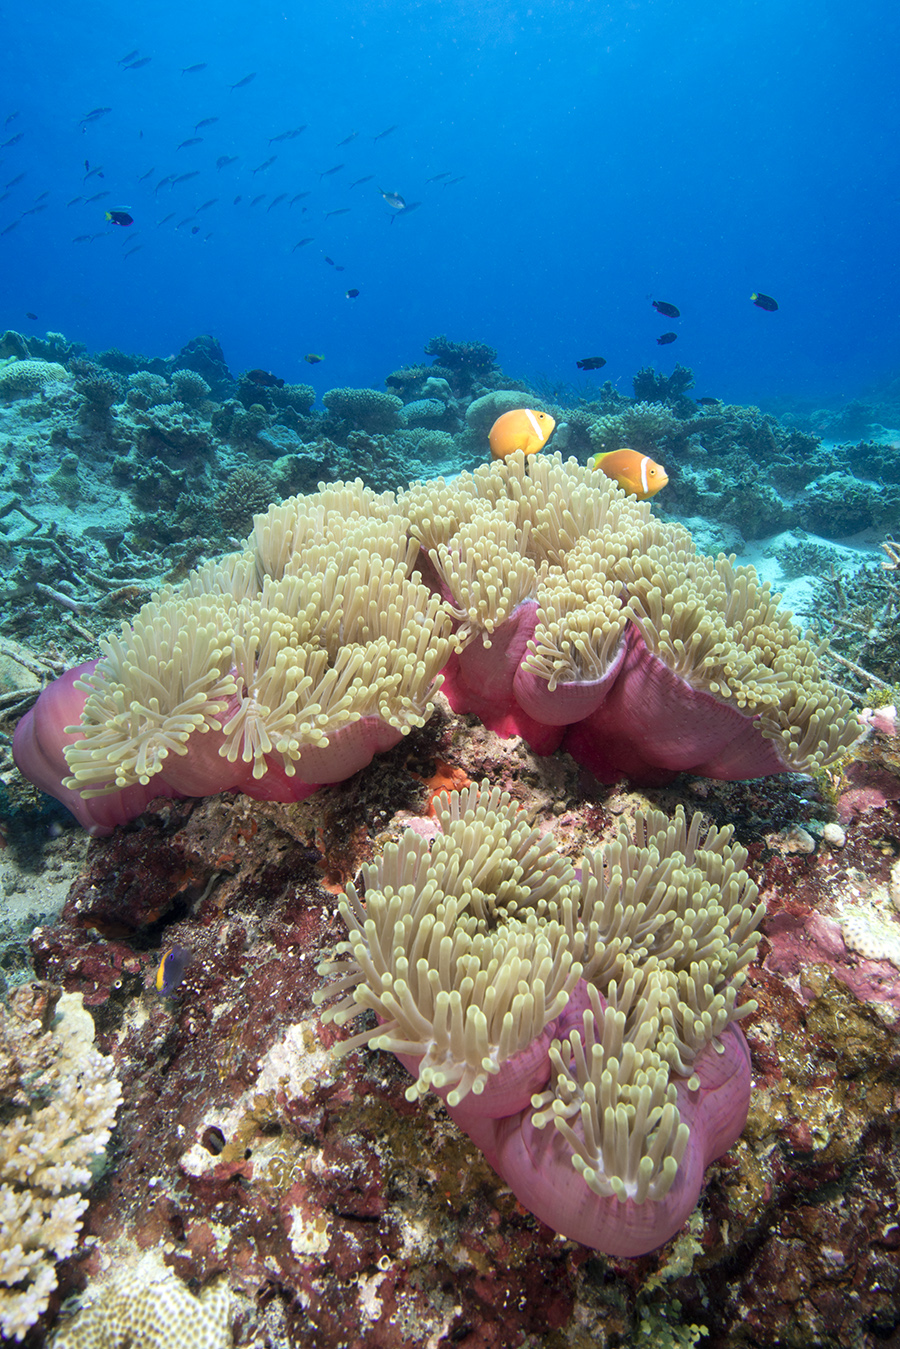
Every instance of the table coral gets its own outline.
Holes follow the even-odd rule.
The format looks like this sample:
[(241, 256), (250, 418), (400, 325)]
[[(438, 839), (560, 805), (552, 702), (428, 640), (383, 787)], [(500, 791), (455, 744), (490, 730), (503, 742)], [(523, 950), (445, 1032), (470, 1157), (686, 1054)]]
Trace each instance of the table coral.
[(6, 1009), (0, 1006), (0, 1083), (4, 1105), (0, 1134), (0, 1333), (21, 1341), (47, 1308), (57, 1281), (55, 1263), (74, 1252), (88, 1201), (81, 1195), (91, 1184), (121, 1102), (121, 1090), (110, 1058), (101, 1055), (93, 1045), (94, 1026), (79, 996), (38, 987), (19, 989)]

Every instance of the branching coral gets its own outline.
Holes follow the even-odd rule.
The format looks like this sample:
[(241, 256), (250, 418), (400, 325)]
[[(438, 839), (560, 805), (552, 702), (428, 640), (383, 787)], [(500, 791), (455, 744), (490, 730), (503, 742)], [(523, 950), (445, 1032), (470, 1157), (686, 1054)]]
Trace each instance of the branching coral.
[(756, 930), (764, 912), (729, 828), (702, 833), (699, 814), (688, 824), (680, 807), (673, 822), (652, 810), (606, 849), (586, 854), (578, 871), (517, 810), (509, 795), (484, 785), (438, 799), (440, 833), (431, 848), (411, 829), (362, 872), (366, 904), (351, 883), (340, 907), (350, 938), (322, 971), (337, 977), (318, 997), (343, 996), (329, 1015), (342, 1024), (364, 1010), (374, 1011), (378, 1022), (339, 1045), (340, 1053), (368, 1044), (396, 1053), (415, 1076), (409, 1099), (435, 1090), (524, 1204), (559, 1232), (613, 1255), (634, 1255), (653, 1249), (675, 1233), (697, 1202), (705, 1167), (735, 1142), (746, 1120), (750, 1090), (749, 1055), (737, 1022), (754, 1004), (737, 1007), (737, 997), (759, 938)]
[(45, 1310), (56, 1284), (55, 1261), (70, 1255), (76, 1246), (87, 1201), (81, 1195), (92, 1184), (93, 1170), (107, 1143), (122, 1095), (111, 1062), (93, 1047), (93, 1023), (81, 1004), (80, 994), (60, 997), (55, 1021), (44, 1029), (41, 1017), (48, 1022), (53, 1006), (43, 990), (23, 988), (13, 998), (8, 1009), (0, 1008), (0, 1086), (4, 1103), (0, 1126), (0, 1333), (20, 1341)]

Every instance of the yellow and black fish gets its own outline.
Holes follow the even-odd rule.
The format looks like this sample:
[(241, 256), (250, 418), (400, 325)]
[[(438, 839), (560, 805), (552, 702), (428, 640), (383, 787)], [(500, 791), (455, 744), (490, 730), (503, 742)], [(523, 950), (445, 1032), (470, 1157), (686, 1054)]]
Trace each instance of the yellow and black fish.
[(595, 356), (586, 358), (576, 361), (577, 368), (582, 370), (589, 371), (600, 369), (607, 363), (604, 357)]
[(157, 968), (155, 979), (155, 987), (162, 996), (170, 996), (181, 983), (192, 960), (191, 952), (187, 948), (175, 945), (165, 952)]
[(309, 353), (304, 356), (304, 360), (311, 365), (319, 363), (324, 360), (324, 356), (314, 353)]
[(779, 307), (777, 301), (772, 297), (763, 293), (752, 293), (751, 298), (752, 302), (758, 307), (764, 310), (771, 312), (777, 311)]
[(106, 219), (117, 226), (126, 227), (133, 224), (133, 218), (127, 211), (121, 210), (106, 211)]

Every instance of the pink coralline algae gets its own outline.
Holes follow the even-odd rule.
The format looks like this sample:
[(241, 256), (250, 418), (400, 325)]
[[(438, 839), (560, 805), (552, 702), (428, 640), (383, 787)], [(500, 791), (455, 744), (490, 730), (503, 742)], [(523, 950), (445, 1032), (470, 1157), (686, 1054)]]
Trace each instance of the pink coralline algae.
[(257, 521), (244, 550), (195, 572), (178, 591), (165, 590), (101, 643), (101, 660), (80, 672), (81, 705), (72, 671), (57, 692), (46, 691), (18, 730), (14, 754), (22, 772), (64, 802), (96, 833), (136, 816), (154, 793), (204, 795), (235, 789), (261, 799), (300, 801), (320, 784), (344, 780), (429, 719), (441, 681), (455, 711), (473, 713), (502, 736), (520, 735), (541, 755), (562, 747), (606, 783), (626, 776), (643, 785), (660, 784), (685, 771), (731, 780), (816, 768), (837, 758), (859, 735), (847, 701), (820, 678), (815, 654), (750, 568), (697, 554), (686, 530), (654, 520), (648, 503), (627, 498), (612, 482), (558, 456), (516, 456), (454, 481), (417, 484), (398, 498), (341, 482), (273, 507)]
[(736, 1007), (736, 996), (755, 946), (762, 912), (729, 830), (712, 830), (701, 840), (699, 815), (689, 827), (681, 810), (672, 824), (655, 811), (602, 851), (584, 856), (580, 877), (547, 836), (525, 824), (507, 794), (483, 786), (437, 799), (440, 832), (431, 846), (411, 829), (364, 871), (365, 909), (353, 884), (340, 906), (350, 938), (322, 968), (338, 977), (321, 995), (345, 995), (331, 1015), (341, 1024), (366, 1007), (376, 1013), (377, 1024), (342, 1044), (339, 1053), (366, 1043), (395, 1052), (415, 1079), (409, 1100), (433, 1090), (525, 1206), (559, 1233), (614, 1256), (637, 1256), (658, 1248), (677, 1232), (697, 1204), (706, 1167), (735, 1143), (747, 1117), (751, 1087), (749, 1050), (737, 1020), (753, 1006)]

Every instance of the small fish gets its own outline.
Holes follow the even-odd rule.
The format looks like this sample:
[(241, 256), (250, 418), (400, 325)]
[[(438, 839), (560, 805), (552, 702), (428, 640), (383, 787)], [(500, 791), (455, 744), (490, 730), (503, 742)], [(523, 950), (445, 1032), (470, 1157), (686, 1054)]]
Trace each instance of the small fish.
[(242, 194), (238, 194), (233, 200), (233, 205), (239, 204), (242, 200)]
[(400, 211), (406, 209), (406, 201), (401, 195), (395, 192), (388, 192), (379, 188), (378, 190), (389, 206), (396, 210)]
[(662, 489), (668, 483), (668, 475), (663, 467), (637, 451), (624, 447), (618, 450), (595, 456), (588, 465), (595, 470), (599, 469), (614, 480), (624, 490), (641, 500), (648, 499)]
[(149, 64), (153, 58), (148, 56), (140, 59), (127, 65), (125, 69), (130, 70), (134, 70), (142, 68)]
[(439, 181), (450, 177), (450, 171), (444, 171), (426, 180), (426, 184)]
[(256, 72), (252, 72), (234, 84), (230, 86), (231, 91), (245, 87), (256, 78)]
[(175, 177), (171, 180), (173, 183), (178, 184), (192, 179), (200, 174), (200, 170), (195, 170), (186, 172)]
[(86, 199), (84, 204), (91, 204), (101, 200), (112, 194), (108, 190), (104, 190), (93, 195), (90, 198)]
[(182, 68), (181, 73), (183, 75), (187, 73), (192, 74), (201, 72), (207, 68), (207, 63), (197, 63), (186, 68)]
[(25, 172), (20, 173), (4, 185), (8, 189), (17, 185), (23, 181), (26, 176)]
[(262, 164), (261, 164), (252, 170), (252, 175), (265, 170), (273, 164), (278, 157), (274, 155), (266, 159)]
[(156, 171), (154, 166), (137, 180), (139, 183), (147, 180), (153, 176)]
[(334, 262), (332, 258), (326, 255), (325, 254), (324, 261), (328, 264), (334, 266)]
[(267, 213), (281, 202), (286, 199), (287, 195), (286, 193), (281, 193), (274, 198), (267, 209)]
[(138, 251), (144, 246), (139, 244), (133, 248), (125, 252), (122, 256), (126, 258), (131, 256)]
[(218, 197), (211, 199), (209, 199), (197, 208), (197, 213), (198, 213), (209, 208), (216, 203), (219, 199)]
[(91, 241), (93, 236), (87, 235), (79, 235), (74, 238), (72, 242), (82, 243)]
[(320, 181), (323, 176), (330, 176), (341, 170), (345, 167), (343, 163), (341, 163), (319, 173)]
[(18, 110), (9, 114), (5, 119), (4, 126), (8, 125), (17, 118), (20, 114)]
[(772, 297), (763, 293), (752, 293), (751, 298), (752, 302), (758, 307), (764, 310), (771, 312), (777, 311), (779, 307), (777, 301)]
[(25, 133), (20, 132), (0, 144), (0, 148), (7, 148), (16, 144), (22, 140)]
[(203, 142), (203, 138), (199, 137), (192, 137), (180, 143), (176, 148), (178, 150), (196, 145)]
[(667, 332), (656, 339), (658, 345), (665, 345), (677, 340), (677, 334), (673, 332)]
[(175, 181), (174, 175), (167, 175), (159, 181), (154, 192), (157, 193), (163, 187), (172, 183)]
[(311, 365), (319, 363), (326, 359), (322, 355), (314, 353), (309, 353), (304, 356), (304, 360)]
[(12, 222), (1, 231), (0, 230), (0, 235), (6, 235), (18, 226), (20, 220), (16, 220)]
[(92, 169), (87, 168), (88, 161), (85, 161), (86, 171), (83, 177), (83, 182), (89, 178), (96, 175), (103, 176), (103, 166), (98, 166)]
[(364, 177), (354, 181), (350, 186), (352, 188), (366, 183), (373, 180), (374, 175), (368, 175)]
[(284, 388), (285, 380), (275, 376), (270, 372), (258, 368), (246, 371), (245, 378), (257, 385), (261, 387), (269, 387)]
[(203, 119), (196, 124), (194, 128), (195, 132), (213, 125), (217, 123), (220, 119), (216, 116)]
[(180, 229), (191, 222), (195, 217), (192, 215), (185, 218), (178, 222), (175, 228)]
[(359, 296), (360, 292), (358, 288), (350, 288), (345, 293), (345, 298), (351, 299), (355, 299)]
[(199, 225), (194, 225), (191, 229), (192, 236), (199, 233), (200, 227)]
[(392, 125), (380, 133), (373, 137), (373, 143), (389, 135), (398, 129), (398, 125)]
[(301, 200), (309, 196), (310, 192), (307, 191), (296, 194), (290, 201), (288, 205), (292, 207), (296, 202)]
[(464, 180), (465, 175), (459, 175), (459, 176), (446, 180), (443, 185), (445, 187), (449, 186), (454, 185)]
[(302, 133), (306, 129), (306, 125), (305, 125), (288, 130), (273, 137), (268, 139), (268, 144), (279, 143), (294, 139)]
[(136, 59), (139, 55), (139, 49), (135, 49), (122, 58), (121, 57), (117, 63), (120, 65), (124, 65)]
[(721, 399), (710, 397), (701, 397), (696, 399), (697, 403), (702, 406), (707, 407), (717, 406), (721, 403)]
[(600, 369), (607, 363), (605, 358), (599, 357), (587, 357), (576, 362), (578, 369), (589, 371)]
[(222, 156), (217, 159), (216, 164), (217, 170), (220, 170), (238, 161), (239, 156)]
[(336, 148), (341, 148), (349, 144), (356, 139), (359, 133), (355, 131), (351, 133), (340, 142), (338, 142)]
[(352, 208), (339, 208), (325, 213), (325, 219), (326, 219), (332, 216), (339, 216), (348, 213)]
[(37, 321), (38, 317), (36, 314), (30, 311), (26, 311), (25, 317), (30, 320)]
[(79, 196), (67, 202), (67, 207), (73, 206), (82, 202), (83, 198)]
[(115, 225), (123, 227), (129, 226), (133, 224), (133, 217), (125, 210), (106, 211), (106, 219)]
[(252, 199), (250, 203), (251, 207), (255, 206), (265, 199), (267, 193), (262, 193)]
[(304, 237), (296, 243), (291, 251), (296, 251), (296, 249), (300, 248), (314, 241), (314, 237)]
[(167, 950), (162, 957), (156, 971), (155, 984), (158, 993), (165, 997), (171, 996), (182, 981), (192, 961), (192, 954), (188, 949), (182, 946), (176, 945)]
[(503, 414), (493, 423), (489, 433), (489, 439), (492, 455), (496, 458), (503, 458), (520, 449), (527, 455), (537, 452), (545, 446), (556, 425), (555, 419), (547, 413), (530, 409), (516, 409)]
[(674, 305), (668, 302), (653, 300), (652, 307), (660, 314), (667, 317), (674, 318), (680, 317), (680, 310)]
[(170, 213), (158, 222), (156, 227), (158, 228), (167, 223), (174, 218), (175, 212)]
[(84, 122), (95, 120), (107, 114), (112, 111), (111, 107), (99, 107), (92, 110), (81, 119)]

